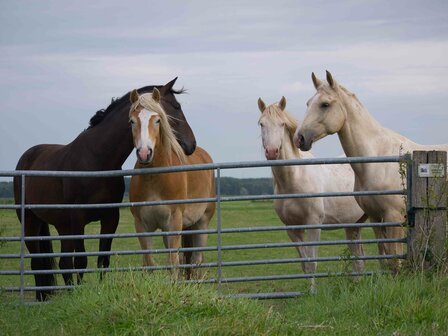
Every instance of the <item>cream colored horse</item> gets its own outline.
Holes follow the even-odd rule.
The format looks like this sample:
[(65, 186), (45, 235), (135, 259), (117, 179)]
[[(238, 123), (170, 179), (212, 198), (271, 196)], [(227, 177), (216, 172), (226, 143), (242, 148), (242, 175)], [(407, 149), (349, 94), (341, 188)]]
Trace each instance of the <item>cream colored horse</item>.
[[(367, 218), (353, 197), (328, 197), (324, 198), (280, 199), (274, 200), (274, 207), (279, 217), (285, 225), (331, 224), (362, 222)], [(349, 165), (304, 165), (302, 166), (272, 166), (275, 194), (306, 193), (313, 193), (347, 191), (353, 191), (354, 175)], [(265, 155), (268, 160), (287, 159), (304, 159), (313, 158), (312, 153), (302, 152), (295, 147), (293, 141), (293, 135), (299, 123), (285, 110), (286, 100), (283, 96), (278, 104), (272, 104), (267, 107), (260, 97), (257, 103), (262, 114), (259, 121)], [(287, 232), (292, 242), (305, 242), (305, 232), (309, 241), (319, 241), (321, 229), (309, 229), (307, 230), (291, 230)], [(298, 246), (297, 250), (301, 258), (317, 258), (317, 246)], [(355, 240), (360, 239), (360, 228), (346, 228), (345, 232), (347, 240)], [(364, 252), (361, 244), (347, 244), (353, 256), (363, 256)], [(318, 262), (303, 262), (301, 267), (305, 273), (315, 273)], [(363, 272), (363, 260), (353, 260), (353, 271), (358, 272)], [(315, 282), (311, 278), (311, 290), (314, 290)]]
[[(380, 125), (360, 102), (355, 95), (337, 83), (327, 70), (327, 84), (321, 81), (312, 73), (312, 80), (317, 93), (307, 101), (308, 108), (305, 118), (301, 126), (295, 133), (294, 142), (301, 150), (308, 151), (314, 142), (330, 134), (337, 133), (345, 153), (348, 157), (369, 156), (393, 156), (416, 150), (448, 150), (448, 145), (420, 145), (395, 132)], [(398, 163), (391, 163), (385, 164), (371, 163), (369, 164), (351, 164), (355, 174), (355, 191), (397, 190), (402, 188), (402, 180), (400, 176)], [(405, 222), (405, 204), (402, 196), (396, 195), (390, 196), (370, 196), (356, 197), (357, 202), (367, 215), (375, 222)], [(375, 228), (376, 238), (403, 238), (403, 229), (399, 227), (390, 227), (388, 228)], [(401, 243), (379, 244), (379, 254), (402, 254), (403, 248)], [(391, 260), (388, 267), (397, 270), (399, 266), (398, 260)]]
[[(132, 128), (133, 139), (138, 159), (135, 168), (175, 166), (183, 164), (194, 164), (211, 163), (212, 159), (206, 151), (199, 147), (189, 156), (185, 156), (169, 124), (167, 117), (160, 103), (160, 93), (155, 87), (153, 92), (139, 96), (135, 89), (131, 94), (131, 100), (132, 104), (129, 115)], [(209, 170), (142, 175), (134, 175), (131, 180), (129, 196), (131, 202), (204, 198), (211, 198), (215, 196), (214, 172)], [(131, 211), (134, 217), (136, 232), (152, 232), (158, 229), (165, 231), (200, 230), (207, 229), (215, 210), (215, 203), (197, 203), (193, 204), (167, 204), (155, 206), (132, 207)], [(180, 265), (179, 250), (182, 242), (185, 247), (206, 247), (207, 234), (181, 235), (164, 236), (165, 247), (175, 250), (169, 253), (169, 263), (174, 266)], [(184, 253), (185, 263), (199, 265), (203, 260), (202, 250)], [(140, 244), (143, 249), (147, 250), (152, 248), (152, 237), (139, 237)], [(151, 255), (146, 253), (143, 257), (143, 265), (155, 265)], [(187, 279), (191, 276), (197, 278), (202, 274), (198, 269), (193, 269), (187, 273)], [(172, 272), (174, 278), (178, 278), (179, 270), (174, 268)]]

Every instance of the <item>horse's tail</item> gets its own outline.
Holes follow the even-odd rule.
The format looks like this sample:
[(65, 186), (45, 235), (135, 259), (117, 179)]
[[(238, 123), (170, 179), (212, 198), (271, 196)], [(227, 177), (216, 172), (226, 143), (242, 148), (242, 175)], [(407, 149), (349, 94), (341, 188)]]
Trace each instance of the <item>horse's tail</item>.
[[(56, 265), (54, 257), (43, 257), (38, 259), (40, 259), (40, 263), (39, 268), (43, 270), (49, 270), (56, 269)], [(41, 277), (40, 284), (42, 286), (54, 286), (57, 284), (55, 274), (41, 274), (40, 277)], [(53, 253), (53, 248), (51, 240), (43, 240), (39, 242), (40, 246), (40, 253)], [(48, 223), (41, 223), (39, 235), (42, 236), (50, 236), (50, 232)], [(41, 300), (45, 301), (49, 295), (53, 294), (53, 289), (43, 290), (42, 289), (41, 294), (42, 295)]]

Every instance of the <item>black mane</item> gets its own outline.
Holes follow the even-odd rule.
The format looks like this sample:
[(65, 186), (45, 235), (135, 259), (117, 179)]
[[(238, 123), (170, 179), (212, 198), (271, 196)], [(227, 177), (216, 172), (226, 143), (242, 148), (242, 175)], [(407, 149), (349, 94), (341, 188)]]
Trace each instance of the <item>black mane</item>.
[[(128, 101), (129, 99), (129, 93), (120, 98), (116, 97), (111, 99), (111, 104), (105, 109), (98, 110), (95, 114), (90, 120), (88, 129), (92, 128), (100, 123), (105, 119), (105, 118), (121, 100), (127, 97)], [(187, 90), (183, 88), (179, 89), (181, 90), (177, 90), (171, 89), (171, 93), (174, 95), (181, 94), (183, 94), (187, 92)], [(154, 86), (148, 86), (137, 90), (141, 93), (142, 92), (149, 92), (153, 90)]]
[(114, 96), (111, 100), (111, 104), (105, 109), (98, 110), (95, 114), (90, 120), (89, 123), (89, 127), (86, 129), (89, 129), (99, 124), (113, 109), (118, 103), (120, 99), (121, 98), (114, 98)]

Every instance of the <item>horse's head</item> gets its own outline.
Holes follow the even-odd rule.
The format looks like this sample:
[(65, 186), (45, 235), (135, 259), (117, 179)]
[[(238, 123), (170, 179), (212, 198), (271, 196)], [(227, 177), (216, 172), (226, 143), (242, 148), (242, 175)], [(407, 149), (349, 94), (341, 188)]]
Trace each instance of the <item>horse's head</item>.
[(314, 142), (330, 134), (337, 133), (343, 126), (345, 122), (346, 114), (344, 106), (340, 94), (342, 89), (333, 78), (330, 72), (326, 71), (326, 75), (327, 83), (322, 82), (312, 72), (312, 80), (316, 91), (315, 95), (308, 100), (307, 105), (307, 111), (301, 127), (296, 130), (294, 137), (294, 144), (300, 149), (306, 151), (310, 150)]
[(271, 104), (267, 107), (261, 98), (258, 99), (258, 105), (259, 109), (262, 114), (258, 122), (261, 128), (262, 143), (264, 148), (266, 159), (271, 160), (275, 160), (279, 158), (280, 153), (285, 137), (285, 132), (289, 133), (291, 137), (297, 127), (297, 123), (285, 109), (286, 105), (286, 100), (283, 96), (278, 103)]
[(153, 161), (156, 151), (163, 151), (163, 155), (170, 157), (172, 150), (178, 157), (183, 158), (184, 153), (175, 136), (169, 123), (169, 118), (165, 112), (161, 104), (161, 92), (155, 87), (151, 93), (147, 93), (140, 96), (136, 90), (131, 91), (130, 99), (132, 103), (129, 114), (129, 118), (132, 128), (133, 141), (136, 151), (138, 161), (142, 164), (149, 164)]
[(175, 133), (176, 138), (186, 155), (192, 154), (196, 148), (196, 142), (194, 134), (187, 121), (180, 104), (176, 99), (175, 94), (183, 93), (183, 90), (177, 91), (173, 89), (173, 87), (177, 79), (177, 77), (163, 86), (159, 87), (160, 94), (161, 98), (160, 99), (163, 106), (164, 110), (169, 117), (169, 122)]

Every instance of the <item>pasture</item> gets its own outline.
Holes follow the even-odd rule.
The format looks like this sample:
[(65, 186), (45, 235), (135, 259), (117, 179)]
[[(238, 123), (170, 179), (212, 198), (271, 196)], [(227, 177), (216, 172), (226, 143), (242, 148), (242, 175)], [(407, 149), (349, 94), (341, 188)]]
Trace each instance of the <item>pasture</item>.
[[(263, 335), (283, 334), (288, 335), (336, 335), (353, 334), (440, 335), (448, 333), (448, 280), (445, 275), (404, 274), (398, 277), (384, 276), (367, 277), (356, 283), (347, 278), (317, 279), (317, 295), (307, 295), (294, 299), (261, 301), (242, 299), (223, 299), (217, 292), (216, 285), (193, 285), (171, 284), (165, 272), (144, 273), (133, 272), (108, 274), (105, 281), (100, 284), (97, 274), (86, 274), (86, 284), (70, 293), (62, 292), (49, 304), (26, 306), (17, 305), (17, 296), (1, 292), (0, 317), (0, 328), (5, 335), (41, 335), (106, 334), (151, 335), (155, 334), (210, 335), (242, 335), (246, 334)], [(281, 225), (270, 202), (246, 202), (222, 203), (222, 227), (238, 227)], [(308, 284), (306, 280), (285, 280), (252, 282), (223, 285), (223, 293), (286, 291), (306, 291)], [(300, 265), (296, 264), (226, 267), (222, 276), (229, 277), (252, 275), (271, 275), (300, 273)], [(290, 248), (234, 251), (224, 251), (223, 260), (228, 261), (297, 257), (296, 249)], [(246, 243), (287, 242), (288, 238), (285, 232), (226, 234), (223, 239), (224, 245)], [(19, 234), (18, 222), (13, 211), (1, 210), (0, 215), (0, 228), (2, 236), (10, 236)], [(115, 266), (138, 266), (141, 262), (141, 256), (113, 256), (111, 262)], [(118, 232), (133, 232), (133, 220), (129, 209), (122, 209)], [(351, 270), (350, 262), (328, 263), (318, 264), (318, 272), (328, 271), (333, 272)], [(113, 250), (124, 250), (139, 249), (137, 238), (129, 239), (114, 239)], [(343, 255), (348, 252), (345, 245), (320, 248), (320, 255)], [(322, 232), (322, 240), (342, 239), (344, 234), (342, 230)], [(0, 254), (17, 252), (19, 245), (15, 243), (5, 243), (0, 248)], [(0, 280), (1, 286), (13, 286), (19, 277), (2, 276)], [(2, 260), (1, 269), (18, 268), (18, 260)], [(86, 240), (86, 251), (96, 251), (98, 240)], [(366, 263), (366, 270), (377, 270), (379, 265), (375, 260)], [(87, 233), (96, 233), (99, 229), (99, 224), (92, 224), (87, 227)], [(216, 261), (216, 253), (206, 252), (205, 262)], [(376, 245), (365, 246), (366, 254), (376, 254)], [(363, 238), (374, 237), (371, 228), (362, 231)], [(211, 268), (206, 271), (206, 277), (214, 279), (216, 270)], [(156, 261), (162, 265), (166, 260), (166, 256), (156, 255)], [(216, 245), (216, 236), (210, 235), (208, 245)], [(33, 285), (33, 277), (26, 277), (27, 285)], [(161, 239), (155, 239), (156, 248), (162, 247)], [(89, 258), (89, 267), (96, 265), (96, 260)], [(34, 293), (27, 293), (27, 300), (34, 300)], [(58, 242), (54, 242), (55, 252), (60, 248)], [(216, 218), (211, 226), (216, 228)], [(58, 284), (64, 283), (60, 276)]]
[[(317, 279), (317, 294), (293, 299), (259, 301), (243, 299), (223, 299), (218, 293), (215, 285), (196, 285), (170, 284), (166, 272), (140, 273), (109, 273), (101, 284), (97, 274), (86, 274), (84, 285), (70, 293), (62, 292), (49, 304), (26, 306), (16, 305), (18, 296), (8, 293), (1, 293), (0, 323), (4, 334), (45, 334), (66, 335), (82, 333), (95, 334), (178, 334), (186, 335), (237, 334), (341, 335), (362, 333), (368, 335), (386, 334), (407, 335), (446, 334), (448, 330), (448, 280), (445, 275), (404, 274), (398, 277), (384, 276), (367, 277), (357, 283), (347, 278)], [(245, 201), (222, 203), (222, 223), (224, 228), (237, 227), (282, 225), (274, 211), (271, 201), (256, 202)], [(307, 280), (283, 280), (223, 284), (222, 293), (289, 291), (307, 291)], [(223, 277), (290, 274), (302, 273), (299, 263), (274, 265), (240, 266), (223, 268)], [(293, 247), (257, 250), (223, 251), (223, 261), (229, 261), (284, 258), (294, 258), (298, 255)], [(289, 242), (286, 232), (223, 234), (223, 245), (250, 243)], [(13, 211), (1, 210), (0, 215), (1, 235), (6, 236), (19, 235), (18, 221)], [(350, 261), (318, 263), (318, 272), (350, 271)], [(111, 266), (140, 266), (141, 256), (111, 256)], [(133, 232), (134, 224), (129, 209), (121, 209), (121, 218), (117, 233)], [(112, 250), (139, 249), (137, 238), (114, 239)], [(321, 246), (319, 256), (338, 255), (343, 256), (348, 254), (347, 246)], [(342, 239), (344, 235), (342, 230), (322, 231), (322, 240)], [(20, 244), (7, 242), (0, 247), (0, 253), (17, 253)], [(18, 269), (19, 260), (2, 260), (1, 269)], [(1, 286), (17, 285), (18, 277), (2, 276), (0, 280)], [(86, 251), (97, 251), (98, 240), (86, 240)], [(363, 246), (367, 255), (377, 254), (377, 247), (373, 244)], [(378, 261), (366, 261), (366, 270), (378, 270)], [(216, 261), (216, 252), (205, 252), (205, 262)], [(87, 226), (87, 233), (97, 233), (100, 225), (93, 223)], [(206, 278), (216, 278), (216, 268), (206, 269)], [(372, 229), (363, 229), (362, 238), (373, 238)], [(157, 264), (166, 264), (166, 256), (155, 255)], [(210, 235), (208, 246), (216, 245), (216, 235)], [(157, 237), (154, 247), (163, 248), (161, 238)], [(30, 275), (26, 280), (27, 285), (33, 286), (34, 280)], [(89, 267), (95, 267), (96, 260), (89, 257)], [(32, 301), (35, 293), (27, 293), (27, 300)], [(54, 242), (54, 250), (59, 251), (59, 242)], [(216, 227), (216, 217), (210, 227)], [(60, 276), (57, 284), (64, 284)]]

